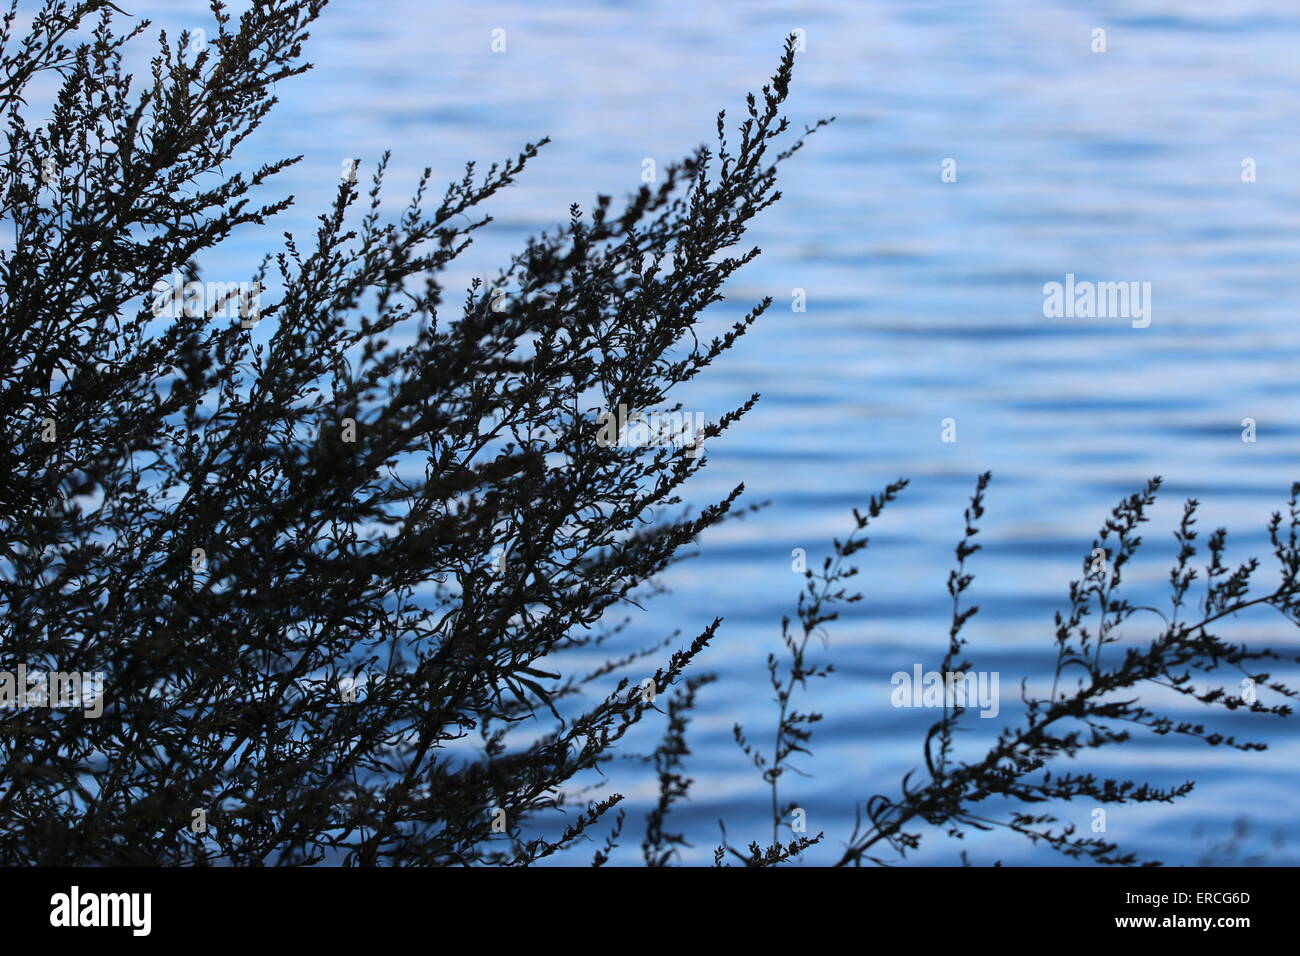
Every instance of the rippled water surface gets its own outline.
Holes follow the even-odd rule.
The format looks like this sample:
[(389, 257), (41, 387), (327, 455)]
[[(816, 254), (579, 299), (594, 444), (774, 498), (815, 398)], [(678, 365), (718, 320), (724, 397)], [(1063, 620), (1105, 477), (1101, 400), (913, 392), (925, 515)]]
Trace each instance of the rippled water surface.
[[(1181, 498), (1203, 500), (1202, 527), (1234, 530), (1233, 558), (1265, 554), (1263, 527), (1300, 473), (1296, 465), (1300, 274), (1300, 12), (1289, 2), (916, 2), (355, 2), (340, 0), (313, 32), (311, 75), (283, 86), (275, 121), (253, 140), (244, 161), (304, 154), (279, 184), (298, 199), (273, 230), (240, 232), (206, 270), (247, 272), (283, 228), (306, 234), (334, 193), (342, 158), (395, 151), (387, 196), (396, 208), (426, 164), (444, 181), (459, 176), (464, 160), (502, 160), (545, 134), (555, 141), (491, 211), (496, 217), (458, 273), (467, 282), (599, 192), (621, 195), (638, 186), (644, 157), (665, 164), (710, 137), (718, 108), (740, 113), (744, 94), (770, 75), (786, 32), (806, 31), (788, 111), (796, 124), (837, 116), (785, 169), (782, 202), (765, 213), (751, 236), (765, 254), (739, 276), (709, 322), (725, 326), (767, 294), (776, 307), (683, 401), (714, 415), (761, 391), (759, 408), (710, 448), (711, 466), (694, 487), (699, 502), (741, 483), (767, 510), (707, 535), (700, 558), (677, 567), (635, 628), (646, 642), (679, 629), (689, 638), (717, 614), (727, 619), (702, 664), (723, 678), (702, 693), (689, 766), (695, 798), (677, 817), (695, 845), (688, 859), (709, 860), (721, 817), (734, 840), (765, 839), (767, 796), (730, 737), (736, 720), (765, 742), (775, 719), (763, 663), (798, 592), (792, 548), (818, 561), (868, 496), (899, 475), (912, 480), (859, 561), (865, 600), (827, 630), (836, 674), (812, 687), (824, 719), (789, 793), (828, 836), (824, 861), (851, 827), (854, 805), (918, 765), (927, 712), (889, 707), (889, 675), (941, 659), (947, 626), (946, 574), (976, 474), (993, 471), (973, 593), (983, 608), (968, 629), (975, 668), (1002, 674), (1000, 718), (974, 722), (973, 743), (1015, 716), (1020, 676), (1040, 679), (1051, 663), (1052, 618), (1110, 506), (1157, 474), (1167, 483), (1130, 582), (1135, 603), (1162, 602)], [(1258, 732), (1272, 749), (1244, 755), (1165, 738), (1133, 742), (1087, 768), (1199, 788), (1178, 806), (1110, 807), (1106, 835), (1144, 854), (1183, 864), (1232, 853), (1221, 846), (1239, 816), (1250, 826), (1236, 853), (1289, 864), (1300, 856), (1300, 718), (1262, 726), (1235, 715), (1217, 725), (1236, 734)], [(1042, 285), (1065, 277), (1151, 282), (1152, 324), (1140, 330), (1124, 319), (1044, 319)], [(1054, 862), (1055, 856), (998, 833), (964, 841), (975, 862)], [(610, 766), (608, 786), (643, 808), (656, 793), (644, 766), (623, 760)], [(133, 9), (172, 30), (209, 25), (200, 4), (168, 1)], [(1260, 614), (1229, 633), (1300, 648), (1282, 619)], [(954, 863), (958, 846), (933, 840), (913, 860)], [(1137, 616), (1124, 640), (1149, 637), (1159, 618)], [(1061, 815), (1087, 829), (1093, 806), (1073, 805)], [(492, 29), (506, 29), (507, 52), (491, 53)], [(639, 856), (635, 813), (623, 860)], [(1257, 421), (1258, 442), (1241, 441), (1243, 418)], [(1090, 50), (1095, 27), (1107, 30), (1107, 52)], [(956, 160), (957, 182), (940, 181), (943, 159)], [(807, 312), (791, 311), (792, 289), (806, 290)], [(939, 440), (944, 418), (956, 421), (957, 442)], [(1244, 158), (1255, 159), (1258, 182), (1242, 183)]]

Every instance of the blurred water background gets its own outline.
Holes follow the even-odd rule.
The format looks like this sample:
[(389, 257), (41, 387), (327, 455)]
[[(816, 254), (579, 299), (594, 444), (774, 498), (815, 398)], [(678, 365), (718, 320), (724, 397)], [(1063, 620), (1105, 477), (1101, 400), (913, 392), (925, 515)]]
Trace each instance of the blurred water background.
[[(202, 266), (207, 279), (245, 279), (284, 229), (306, 236), (333, 197), (344, 157), (361, 157), (364, 178), (384, 148), (394, 153), (385, 197), (396, 212), (426, 164), (441, 182), (460, 177), (465, 160), (502, 160), (545, 134), (553, 139), (517, 185), (488, 207), (496, 218), (454, 276), (488, 275), (531, 234), (567, 218), (568, 204), (636, 189), (645, 157), (663, 165), (710, 138), (718, 109), (740, 115), (744, 94), (769, 78), (787, 32), (806, 31), (788, 110), (795, 126), (837, 116), (784, 170), (783, 198), (750, 233), (764, 254), (732, 283), (708, 325), (723, 328), (768, 294), (775, 307), (682, 401), (714, 416), (761, 392), (759, 407), (709, 449), (710, 467), (692, 489), (696, 503), (718, 498), (740, 481), (765, 511), (707, 535), (700, 556), (666, 575), (672, 590), (634, 618), (635, 644), (681, 630), (684, 643), (718, 614), (726, 620), (701, 665), (722, 677), (703, 692), (691, 733), (693, 798), (669, 819), (692, 840), (686, 861), (709, 862), (722, 818), (733, 841), (770, 838), (767, 793), (731, 739), (737, 720), (765, 747), (776, 720), (764, 664), (800, 586), (792, 549), (818, 563), (871, 493), (901, 475), (912, 484), (879, 521), (858, 580), (866, 598), (830, 628), (818, 658), (837, 667), (800, 702), (826, 716), (784, 793), (807, 811), (808, 831), (828, 834), (809, 862), (833, 859), (860, 803), (916, 767), (931, 712), (890, 707), (890, 674), (940, 662), (950, 609), (943, 588), (976, 474), (993, 471), (972, 594), (982, 610), (967, 628), (975, 669), (1001, 673), (1002, 710), (997, 720), (971, 720), (970, 747), (1018, 715), (1019, 679), (1051, 677), (1052, 619), (1111, 505), (1159, 474), (1167, 484), (1128, 582), (1132, 602), (1165, 606), (1174, 527), (1186, 496), (1202, 499), (1201, 531), (1227, 525), (1232, 559), (1268, 555), (1263, 528), (1300, 474), (1296, 466), (1300, 275), (1300, 13), (1290, 1), (1130, 0), (1094, 3), (1041, 0), (813, 2), (336, 0), (313, 31), (310, 74), (280, 87), (280, 106), (244, 151), (242, 166), (303, 153), (276, 188), (298, 200), (270, 229), (242, 231)], [(1268, 741), (1268, 752), (1248, 755), (1172, 738), (1144, 738), (1071, 768), (1142, 777), (1164, 787), (1195, 779), (1195, 794), (1175, 805), (1108, 807), (1106, 837), (1172, 864), (1231, 859), (1295, 864), (1300, 852), (1300, 717), (1282, 721), (1215, 715), (1215, 727)], [(1152, 321), (1043, 318), (1043, 285), (1065, 277), (1152, 283)], [(909, 860), (952, 864), (964, 848), (976, 863), (1058, 862), (1016, 836), (993, 832), (958, 843), (934, 838)], [(625, 793), (631, 818), (614, 862), (638, 862), (642, 812), (657, 796), (651, 771), (630, 759), (609, 766), (604, 790)], [(213, 24), (197, 0), (127, 4), (174, 34)], [(1268, 611), (1225, 633), (1300, 650), (1295, 629)], [(1139, 615), (1120, 644), (1151, 637), (1159, 618)], [(1094, 806), (1073, 804), (1060, 815), (1088, 831)], [(1192, 720), (1213, 716), (1180, 700), (1173, 711)], [(1242, 419), (1257, 420), (1258, 442), (1242, 442)], [(1224, 850), (1238, 818), (1247, 819), (1246, 837)], [(1244, 158), (1256, 160), (1258, 182), (1242, 183)], [(944, 418), (956, 420), (957, 442), (940, 441)], [(1107, 52), (1092, 52), (1093, 29), (1106, 29)], [(944, 159), (956, 160), (957, 182), (940, 181)], [(806, 290), (807, 312), (791, 311), (793, 289)], [(506, 52), (491, 52), (495, 28), (506, 30)], [(652, 746), (658, 723), (632, 749)]]

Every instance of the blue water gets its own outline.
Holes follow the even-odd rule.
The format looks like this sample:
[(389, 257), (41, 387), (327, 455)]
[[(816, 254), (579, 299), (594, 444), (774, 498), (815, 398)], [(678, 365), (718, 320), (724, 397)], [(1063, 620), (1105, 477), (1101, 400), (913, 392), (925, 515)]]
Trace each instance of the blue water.
[[(298, 200), (270, 229), (243, 231), (203, 265), (209, 278), (244, 278), (283, 229), (307, 235), (334, 194), (343, 157), (362, 157), (362, 176), (386, 147), (395, 151), (386, 197), (396, 212), (426, 164), (440, 181), (459, 177), (465, 160), (502, 160), (544, 134), (554, 139), (517, 185), (490, 205), (496, 221), (453, 275), (451, 289), (491, 270), (531, 234), (567, 217), (568, 204), (635, 189), (647, 156), (662, 166), (710, 137), (718, 108), (740, 113), (744, 93), (769, 77), (786, 32), (806, 31), (788, 111), (796, 125), (836, 116), (784, 170), (782, 199), (750, 233), (764, 255), (735, 280), (708, 325), (723, 328), (768, 294), (774, 310), (682, 400), (714, 416), (760, 390), (759, 408), (709, 448), (710, 467), (693, 488), (696, 503), (719, 497), (740, 481), (767, 510), (706, 535), (700, 556), (665, 576), (672, 590), (634, 618), (634, 643), (681, 631), (685, 642), (718, 614), (726, 621), (700, 665), (723, 678), (703, 692), (692, 732), (693, 801), (674, 816), (693, 843), (686, 860), (709, 861), (722, 818), (736, 843), (770, 837), (766, 791), (730, 738), (737, 720), (760, 742), (769, 741), (775, 713), (763, 666), (801, 584), (790, 563), (795, 547), (817, 562), (868, 496), (901, 475), (912, 485), (879, 522), (858, 579), (866, 599), (826, 632), (834, 676), (814, 683), (802, 706), (826, 714), (787, 792), (828, 839), (808, 860), (832, 859), (860, 803), (918, 765), (927, 712), (891, 708), (889, 674), (941, 659), (947, 627), (946, 574), (976, 474), (993, 471), (972, 594), (983, 609), (967, 629), (975, 668), (1002, 674), (1000, 718), (972, 721), (971, 746), (1017, 715), (1018, 680), (1051, 667), (1052, 618), (1110, 506), (1158, 473), (1167, 485), (1128, 580), (1134, 603), (1162, 601), (1182, 497), (1203, 500), (1201, 528), (1230, 527), (1231, 559), (1265, 553), (1263, 527), (1296, 478), (1300, 277), (1300, 13), (1292, 3), (1172, 0), (964, 2), (448, 2), (344, 0), (325, 12), (307, 52), (315, 71), (282, 87), (274, 120), (250, 142), (243, 164), (303, 153), (277, 187)], [(1215, 725), (1271, 743), (1266, 754), (1241, 754), (1167, 738), (1138, 740), (1085, 766), (1167, 785), (1196, 779), (1197, 792), (1177, 805), (1110, 807), (1106, 834), (1137, 853), (1175, 863), (1248, 858), (1292, 864), (1300, 857), (1300, 719), (1267, 722), (1234, 716)], [(1137, 329), (1126, 319), (1044, 319), (1042, 285), (1065, 277), (1152, 283), (1152, 324)], [(910, 860), (951, 864), (965, 848), (975, 863), (1058, 860), (1014, 836), (988, 833), (959, 843), (931, 837)], [(615, 761), (603, 787), (626, 794), (631, 819), (616, 862), (638, 861), (641, 812), (655, 797), (654, 779), (641, 763)], [(210, 26), (203, 3), (174, 0), (132, 8), (170, 30)], [(1258, 615), (1227, 633), (1300, 651), (1296, 632), (1277, 616)], [(1088, 830), (1092, 805), (1060, 807), (1061, 817)], [(1150, 614), (1125, 629), (1126, 642), (1153, 634)], [(1234, 821), (1245, 817), (1248, 836), (1225, 851)], [(1176, 716), (1211, 717), (1179, 700), (1170, 703)], [(1240, 440), (1245, 417), (1257, 420), (1258, 442)], [(1093, 28), (1106, 29), (1107, 52), (1091, 52)], [(491, 52), (492, 29), (506, 30), (506, 53)], [(957, 442), (941, 442), (943, 419), (956, 420)], [(806, 290), (807, 312), (791, 311), (793, 289)], [(1257, 182), (1241, 182), (1244, 158), (1255, 159)], [(957, 181), (940, 181), (944, 159), (956, 160)]]

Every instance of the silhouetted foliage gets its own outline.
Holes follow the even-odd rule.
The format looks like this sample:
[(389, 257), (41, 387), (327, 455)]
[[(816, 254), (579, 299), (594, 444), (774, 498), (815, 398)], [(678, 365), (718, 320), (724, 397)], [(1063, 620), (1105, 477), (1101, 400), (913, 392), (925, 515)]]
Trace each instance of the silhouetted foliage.
[[(758, 251), (732, 251), (752, 216), (776, 200), (775, 165), (800, 147), (797, 139), (774, 151), (794, 58), (791, 44), (771, 85), (750, 99), (737, 144), (699, 150), (618, 210), (602, 195), (588, 217), (574, 206), (568, 226), (530, 241), (488, 287), (477, 281), (451, 319), (439, 276), (490, 218), (470, 214), (521, 172), (541, 143), (480, 174), (472, 164), (426, 213), (427, 170), (406, 213), (385, 223), (378, 200), (386, 156), (364, 196), (346, 175), (310, 242), (288, 236), (229, 318), (234, 292), (200, 307), (148, 298), (174, 271), (196, 281), (199, 257), (241, 224), (262, 223), (289, 200), (253, 207), (245, 196), (294, 160), (227, 177), (222, 167), (272, 106), (271, 86), (304, 70), (299, 49), (322, 2), (258, 4), (235, 24), (216, 2), (217, 33), (204, 49), (162, 36), (146, 89), (133, 96), (118, 51), (148, 25), (115, 39), (110, 9), (88, 23), (95, 4), (47, 3), (22, 39), (7, 16), (0, 87), (10, 132), (1, 188), (17, 240), (4, 254), (3, 396), (10, 475), (4, 506), (4, 656), (32, 668), (107, 674), (102, 717), (52, 708), (4, 713), (1, 858), (11, 862), (528, 863), (569, 845), (621, 798), (592, 803), (556, 841), (521, 837), (525, 820), (562, 802), (561, 785), (598, 763), (652, 704), (625, 681), (581, 712), (514, 746), (513, 728), (641, 654), (582, 678), (561, 678), (556, 655), (603, 641), (601, 621), (733, 507), (741, 488), (696, 514), (683, 514), (677, 489), (707, 461), (698, 446), (631, 447), (597, 440), (600, 409), (672, 409), (668, 394), (727, 350), (769, 304), (762, 302), (721, 338), (699, 343), (691, 329), (727, 279)], [(28, 127), (23, 94), (34, 77), (55, 72), (60, 83), (50, 123)], [(654, 669), (655, 689), (664, 693), (715, 634), (716, 620)], [(713, 439), (752, 407), (752, 398), (695, 437)], [(188, 830), (196, 810), (207, 815), (205, 839)], [(94, 35), (72, 46), (63, 40), (83, 26)]]
[[(1057, 655), (1051, 692), (1045, 697), (1030, 695), (1022, 684), (1023, 723), (1002, 728), (994, 744), (972, 759), (961, 759), (954, 753), (954, 735), (968, 706), (944, 696), (941, 714), (923, 740), (924, 777), (917, 783), (905, 774), (897, 797), (877, 793), (867, 801), (836, 865), (893, 864), (921, 845), (923, 826), (958, 839), (969, 829), (1003, 828), (1066, 855), (1098, 864), (1154, 864), (1102, 837), (1077, 835), (1075, 825), (1018, 807), (1055, 801), (1087, 800), (1089, 805), (1170, 802), (1192, 792), (1193, 781), (1165, 789), (1144, 782), (1061, 771), (1056, 765), (1085, 751), (1125, 743), (1141, 728), (1157, 736), (1176, 734), (1245, 751), (1267, 749), (1261, 742), (1239, 740), (1143, 704), (1138, 692), (1144, 685), (1163, 687), (1212, 707), (1283, 717), (1293, 712), (1285, 702), (1266, 705), (1257, 698), (1264, 687), (1288, 701), (1298, 692), (1260, 668), (1296, 658), (1226, 640), (1214, 633), (1214, 624), (1258, 606), (1271, 606), (1294, 622), (1300, 612), (1300, 482), (1292, 487), (1287, 516), (1275, 512), (1268, 529), (1282, 578), (1275, 589), (1250, 597), (1250, 582), (1260, 563), (1253, 558), (1230, 572), (1223, 560), (1227, 532), (1220, 528), (1209, 537), (1204, 593), (1191, 620), (1179, 620), (1199, 571), (1190, 563), (1197, 554), (1196, 499), (1187, 500), (1175, 538), (1180, 548), (1171, 578), (1170, 614), (1132, 604), (1120, 593), (1123, 571), (1142, 543), (1138, 532), (1162, 482), (1155, 477), (1143, 491), (1118, 502), (1084, 560), (1082, 578), (1070, 584), (1069, 613), (1055, 615)], [(829, 588), (858, 570), (841, 568), (841, 559), (867, 543), (837, 541), (819, 576), (807, 570), (808, 588), (798, 603), (805, 638), (785, 641), (791, 656), (789, 687), (798, 675), (824, 676), (829, 669), (805, 663), (806, 634), (835, 616), (829, 605), (859, 601), (863, 595)], [(980, 475), (947, 585), (953, 605), (946, 652), (936, 673), (965, 676), (974, 665), (964, 657), (963, 627), (978, 611), (978, 606), (962, 607), (962, 597), (974, 581), (965, 564), (981, 547), (975, 541), (991, 474)], [(1156, 613), (1165, 626), (1149, 643), (1103, 657), (1103, 649), (1119, 640), (1117, 628), (1140, 610)], [(774, 680), (781, 710), (777, 754), (805, 753), (810, 734), (798, 726), (817, 718), (788, 714), (788, 692)], [(900, 481), (872, 500), (869, 515), (854, 514), (859, 531), (903, 488)], [(1211, 686), (1198, 690), (1193, 680), (1226, 670), (1240, 674), (1239, 687)], [(781, 775), (757, 761), (773, 788), (773, 833), (793, 804), (777, 809), (774, 782)], [(714, 858), (720, 863), (728, 849), (753, 866), (765, 862), (730, 850), (725, 835)], [(981, 808), (998, 800), (1014, 807), (1002, 813)], [(1097, 624), (1091, 629), (1085, 619), (1095, 613)], [(775, 676), (779, 667), (772, 657), (768, 666)], [(1067, 669), (1078, 675), (1070, 688)], [(780, 748), (787, 736), (798, 743)]]
[(646, 866), (664, 866), (669, 864), (679, 847), (689, 845), (683, 834), (664, 831), (664, 823), (669, 811), (674, 803), (687, 798), (692, 780), (681, 773), (685, 757), (690, 754), (686, 739), (686, 732), (690, 722), (689, 714), (694, 706), (698, 689), (718, 679), (714, 673), (691, 675), (671, 697), (666, 711), (667, 727), (662, 741), (650, 758), (655, 767), (660, 787), (660, 797), (654, 808), (647, 815), (645, 836), (642, 846)]
[[(686, 673), (720, 626), (716, 619), (665, 657), (665, 644), (613, 657), (592, 673), (572, 675), (564, 654), (610, 643), (624, 625), (612, 622), (711, 526), (737, 513), (741, 486), (696, 513), (683, 507), (681, 486), (708, 463), (702, 447), (754, 407), (754, 395), (683, 445), (600, 440), (609, 410), (680, 412), (671, 394), (731, 348), (771, 303), (765, 299), (721, 336), (701, 343), (694, 330), (729, 278), (759, 252), (738, 247), (751, 218), (777, 200), (776, 167), (803, 145), (780, 114), (793, 73), (793, 37), (770, 84), (751, 97), (733, 143), (719, 114), (717, 149), (700, 148), (618, 208), (607, 195), (525, 246), (493, 277), (448, 306), (442, 276), (490, 219), (478, 208), (516, 179), (546, 140), (480, 172), (473, 164), (432, 203), (427, 169), (407, 209), (390, 222), (381, 211), (386, 154), (364, 188), (347, 170), (313, 237), (286, 236), (246, 284), (192, 300), (202, 258), (240, 226), (264, 225), (292, 200), (251, 201), (293, 158), (228, 175), (225, 166), (274, 105), (273, 86), (308, 69), (300, 53), (324, 0), (257, 3), (236, 21), (214, 0), (215, 35), (206, 43), (163, 35), (142, 87), (122, 72), (121, 50), (150, 24), (114, 36), (111, 4), (47, 0), (22, 31), (15, 2), (0, 27), (0, 102), (8, 124), (0, 193), (13, 240), (0, 248), (3, 450), (10, 476), (0, 489), (0, 641), (6, 668), (106, 675), (93, 707), (25, 706), (0, 710), (0, 862), (52, 864), (528, 864), (585, 842), (610, 817), (592, 863), (609, 861), (626, 819), (618, 793), (584, 803), (552, 840), (535, 826), (574, 801), (572, 782), (610, 761), (619, 742), (673, 685), (663, 743), (650, 757), (661, 787), (641, 845), (647, 864), (670, 864), (687, 841), (669, 825), (669, 809), (688, 796), (688, 713), (712, 676)], [(1048, 771), (1048, 760), (1128, 739), (1123, 722), (1248, 749), (1254, 746), (1160, 716), (1120, 693), (1152, 681), (1191, 695), (1190, 674), (1274, 658), (1212, 637), (1212, 623), (1262, 602), (1297, 613), (1297, 510), (1272, 528), (1285, 579), (1268, 597), (1246, 599), (1253, 564), (1228, 574), (1217, 532), (1200, 619), (1177, 623), (1192, 577), (1192, 505), (1183, 522), (1173, 610), (1166, 635), (1115, 664), (1100, 657), (1115, 625), (1135, 611), (1116, 592), (1156, 485), (1119, 507), (1105, 530), (1111, 573), (1076, 584), (1056, 631), (1061, 663), (1089, 676), (1045, 699), (1026, 698), (1026, 719), (977, 762), (958, 761), (951, 744), (962, 710), (946, 711), (925, 742), (927, 781), (871, 801), (840, 862), (858, 863), (917, 846), (916, 820), (947, 829), (992, 825), (971, 807), (988, 797), (1163, 801), (1184, 793)], [(768, 757), (736, 731), (771, 789), (772, 843), (714, 852), (756, 866), (788, 861), (817, 839), (781, 840), (781, 778), (807, 749), (818, 714), (795, 710), (793, 694), (831, 669), (806, 659), (810, 637), (833, 619), (863, 539), (852, 535), (814, 575), (782, 632), (790, 663), (768, 662), (780, 714)], [(1000, 824), (1073, 855), (1125, 863), (1114, 845), (1076, 838), (1044, 816), (1018, 812)], [(949, 589), (955, 606), (945, 670), (963, 653), (961, 608), (987, 475), (974, 498)], [(27, 98), (46, 80), (56, 83), (49, 121), (33, 125)], [(900, 480), (856, 516), (856, 536), (906, 485)], [(601, 689), (634, 664), (652, 678)], [(1241, 704), (1221, 689), (1197, 698), (1230, 709)], [(1083, 626), (1095, 603), (1101, 629)]]

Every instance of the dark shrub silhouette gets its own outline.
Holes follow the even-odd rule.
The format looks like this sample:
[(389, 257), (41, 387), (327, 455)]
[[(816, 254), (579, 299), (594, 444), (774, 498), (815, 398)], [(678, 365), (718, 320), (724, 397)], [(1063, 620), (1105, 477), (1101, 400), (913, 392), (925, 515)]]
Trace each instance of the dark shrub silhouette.
[[(1191, 736), (1206, 744), (1248, 751), (1267, 749), (1264, 744), (1219, 733), (1199, 723), (1175, 718), (1143, 703), (1137, 689), (1157, 685), (1212, 707), (1285, 717), (1297, 692), (1262, 669), (1271, 661), (1298, 660), (1227, 640), (1215, 633), (1217, 624), (1258, 606), (1271, 606), (1295, 622), (1300, 615), (1300, 483), (1292, 486), (1287, 516), (1275, 512), (1268, 529), (1281, 574), (1277, 587), (1252, 596), (1248, 592), (1259, 562), (1253, 558), (1232, 571), (1224, 562), (1226, 531), (1219, 528), (1208, 538), (1202, 597), (1194, 599), (1197, 500), (1188, 500), (1175, 536), (1180, 552), (1171, 571), (1170, 611), (1132, 605), (1122, 594), (1123, 573), (1142, 542), (1138, 534), (1162, 481), (1155, 477), (1144, 490), (1117, 503), (1085, 557), (1082, 576), (1070, 586), (1068, 613), (1055, 617), (1056, 662), (1051, 690), (1046, 696), (1033, 695), (1022, 684), (1023, 722), (1003, 728), (989, 748), (966, 757), (958, 755), (954, 736), (970, 704), (957, 695), (947, 699), (921, 745), (924, 773), (917, 783), (907, 773), (896, 796), (877, 794), (867, 801), (836, 865), (896, 862), (919, 845), (926, 831), (960, 839), (966, 831), (1002, 828), (1074, 858), (1101, 864), (1151, 864), (1106, 837), (1079, 835), (1076, 825), (1028, 806), (1079, 800), (1087, 808), (1135, 802), (1171, 802), (1192, 792), (1193, 781), (1165, 789), (1139, 781), (1065, 772), (1057, 765), (1084, 750), (1122, 744), (1136, 731)], [(769, 670), (780, 710), (774, 757), (751, 748), (739, 724), (734, 734), (770, 784), (774, 846), (795, 804), (778, 801), (778, 783), (796, 754), (807, 753), (811, 727), (822, 715), (798, 713), (791, 697), (811, 677), (826, 677), (832, 668), (808, 662), (809, 638), (838, 616), (835, 605), (862, 600), (843, 586), (858, 570), (844, 560), (868, 545), (860, 533), (907, 484), (899, 481), (871, 500), (867, 514), (854, 513), (855, 530), (816, 571), (809, 568), (797, 608), (798, 627), (782, 622), (789, 663), (769, 655)], [(981, 547), (975, 540), (991, 475), (979, 477), (947, 586), (953, 607), (946, 651), (935, 672), (942, 675), (970, 674), (962, 628), (979, 610), (961, 603), (974, 578), (966, 563)], [(1117, 628), (1140, 611), (1156, 614), (1164, 625), (1146, 645), (1105, 649), (1121, 640)], [(745, 854), (723, 843), (718, 860), (728, 853), (752, 865), (773, 861), (755, 843)], [(1194, 682), (1224, 670), (1240, 682), (1198, 688)], [(795, 850), (822, 840), (820, 835), (797, 839)], [(1267, 689), (1282, 701), (1267, 705), (1259, 699)]]
[[(700, 149), (619, 208), (603, 195), (449, 306), (439, 277), (489, 219), (478, 207), (516, 178), (545, 140), (482, 172), (472, 165), (433, 202), (427, 171), (405, 213), (388, 223), (378, 203), (386, 162), (346, 164), (336, 199), (311, 238), (288, 237), (245, 284), (202, 280), (198, 260), (240, 226), (264, 224), (290, 200), (256, 204), (249, 195), (295, 159), (229, 175), (225, 165), (273, 106), (272, 86), (306, 70), (300, 51), (323, 0), (258, 4), (235, 23), (218, 2), (211, 41), (161, 36), (149, 76), (133, 90), (119, 53), (149, 25), (115, 36), (110, 4), (47, 2), (21, 37), (12, 5), (0, 32), (0, 98), (9, 128), (0, 179), (9, 242), (0, 251), (4, 301), (0, 340), (6, 481), (0, 488), (0, 640), (10, 673), (104, 676), (0, 713), (0, 861), (47, 864), (526, 864), (575, 845), (622, 799), (616, 794), (582, 807), (557, 838), (541, 838), (532, 824), (563, 805), (566, 783), (609, 760), (621, 738), (673, 684), (667, 736), (653, 759), (663, 790), (642, 841), (647, 863), (669, 864), (684, 841), (667, 820), (672, 804), (686, 797), (686, 715), (708, 676), (683, 677), (720, 622), (662, 658), (662, 646), (616, 657), (592, 675), (565, 675), (563, 653), (613, 638), (610, 612), (626, 606), (710, 526), (734, 514), (741, 487), (696, 514), (682, 509), (679, 488), (708, 461), (701, 448), (754, 406), (755, 395), (691, 439), (645, 448), (610, 439), (606, 410), (680, 412), (670, 394), (730, 348), (768, 306), (764, 300), (722, 337), (701, 343), (692, 330), (728, 278), (758, 253), (738, 246), (750, 219), (777, 199), (775, 168), (803, 145), (780, 114), (792, 75), (794, 40), (729, 142), (720, 114), (716, 150)], [(869, 826), (850, 841), (843, 863), (916, 845), (909, 824), (983, 825), (970, 806), (994, 793), (1029, 803), (1051, 795), (1150, 800), (1164, 795), (1075, 777), (1032, 778), (1048, 758), (1123, 739), (1103, 719), (1187, 733), (1135, 704), (1101, 704), (1102, 695), (1154, 679), (1190, 693), (1185, 672), (1259, 658), (1208, 636), (1208, 624), (1245, 606), (1246, 576), (1216, 567), (1200, 624), (1172, 624), (1165, 638), (1106, 672), (1081, 618), (1094, 597), (1106, 622), (1133, 612), (1113, 592), (1148, 494), (1116, 513), (1114, 581), (1080, 584), (1058, 629), (1063, 664), (1083, 663), (1091, 677), (1080, 690), (1029, 704), (1027, 723), (974, 765), (950, 759), (953, 712), (926, 739), (928, 782), (867, 804)], [(788, 705), (809, 675), (805, 645), (844, 594), (839, 564), (810, 579), (786, 679), (772, 660), (782, 714), (768, 776), (774, 817), (772, 845), (731, 853), (754, 865), (786, 860), (815, 839), (780, 842), (778, 781), (813, 721)], [(1295, 502), (1288, 537), (1277, 540), (1287, 577), (1270, 601), (1294, 613), (1297, 565)], [(58, 81), (50, 122), (29, 126), (32, 81), (54, 73)], [(1011, 828), (1109, 859), (1113, 854), (1046, 831), (1041, 818), (1016, 813)], [(644, 673), (560, 717), (588, 689), (633, 664)], [(622, 810), (594, 857), (606, 861), (623, 826)], [(960, 656), (962, 612), (955, 612), (948, 663)], [(857, 520), (859, 529), (902, 489), (899, 483)], [(958, 559), (971, 554), (978, 495)], [(1190, 582), (1185, 560), (1173, 583), (1180, 603)], [(970, 579), (960, 568), (950, 583), (955, 603)]]

